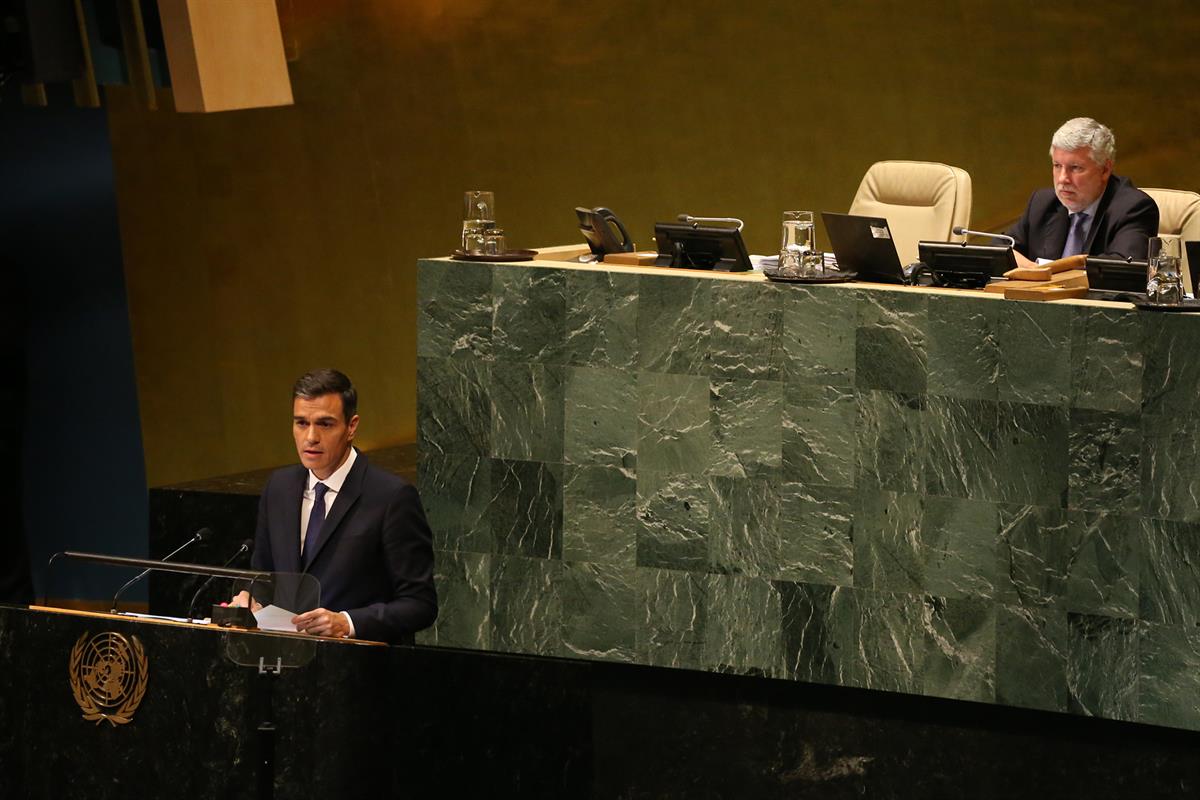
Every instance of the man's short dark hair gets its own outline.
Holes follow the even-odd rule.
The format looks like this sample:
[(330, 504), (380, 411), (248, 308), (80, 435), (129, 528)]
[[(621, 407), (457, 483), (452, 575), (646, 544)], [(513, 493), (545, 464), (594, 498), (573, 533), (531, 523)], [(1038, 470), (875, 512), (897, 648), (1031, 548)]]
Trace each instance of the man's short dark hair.
[(335, 369), (323, 368), (311, 371), (301, 376), (295, 383), (293, 389), (293, 398), (312, 400), (322, 396), (335, 393), (341, 396), (345, 421), (349, 422), (357, 412), (357, 392), (347, 375)]

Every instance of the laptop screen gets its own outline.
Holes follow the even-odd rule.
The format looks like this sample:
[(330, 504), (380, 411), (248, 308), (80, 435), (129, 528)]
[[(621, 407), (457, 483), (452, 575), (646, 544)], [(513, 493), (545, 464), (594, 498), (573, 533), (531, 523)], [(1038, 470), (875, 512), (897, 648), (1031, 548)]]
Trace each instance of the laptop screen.
[(859, 273), (857, 279), (899, 284), (905, 283), (904, 275), (887, 220), (883, 218), (860, 216), (830, 212), (822, 212), (822, 219), (840, 270)]

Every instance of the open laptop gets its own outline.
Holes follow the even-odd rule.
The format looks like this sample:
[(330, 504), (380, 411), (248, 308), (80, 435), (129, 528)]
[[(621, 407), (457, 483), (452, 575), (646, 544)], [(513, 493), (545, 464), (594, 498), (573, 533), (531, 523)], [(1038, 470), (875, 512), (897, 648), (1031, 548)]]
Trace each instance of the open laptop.
[(898, 284), (909, 283), (899, 259), (887, 220), (883, 218), (860, 216), (830, 212), (821, 212), (822, 219), (840, 270), (857, 273), (859, 280)]

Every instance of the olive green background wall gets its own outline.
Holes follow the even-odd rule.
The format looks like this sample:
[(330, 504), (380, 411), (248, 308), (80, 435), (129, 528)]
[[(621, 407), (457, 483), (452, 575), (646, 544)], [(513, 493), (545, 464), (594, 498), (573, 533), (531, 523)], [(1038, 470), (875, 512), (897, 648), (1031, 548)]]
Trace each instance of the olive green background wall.
[(845, 210), (867, 166), (880, 159), (937, 160), (963, 167), (973, 176), (975, 226), (996, 228), (1016, 219), (1032, 189), (1049, 184), (1048, 137), (1061, 122), (1076, 115), (1095, 115), (1118, 134), (1117, 170), (1140, 185), (1200, 189), (1200, 100), (1193, 77), (1200, 73), (1200, 11), (1194, 2), (795, 2), (728, 3), (441, 0), (278, 0), (296, 103), (288, 108), (204, 115), (141, 111), (128, 91), (110, 92), (108, 103), (149, 484), (154, 485), (290, 462), (289, 388), (297, 374), (315, 365), (337, 365), (354, 377), (363, 397), (359, 444), (374, 447), (413, 439), (415, 426), (415, 260), (448, 253), (457, 242), (462, 190), (492, 188), (511, 245), (536, 246), (578, 241), (571, 208), (607, 204), (627, 222), (639, 244), (648, 245), (653, 223), (682, 213), (742, 216), (751, 252), (771, 252), (783, 209)]

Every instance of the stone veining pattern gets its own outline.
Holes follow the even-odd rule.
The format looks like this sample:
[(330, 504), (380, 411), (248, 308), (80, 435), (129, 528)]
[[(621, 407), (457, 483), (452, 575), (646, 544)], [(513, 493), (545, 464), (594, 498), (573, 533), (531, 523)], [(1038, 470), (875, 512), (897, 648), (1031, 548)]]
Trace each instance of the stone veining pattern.
[(435, 535), (441, 615), (422, 643), (505, 652), (596, 659), (763, 676), (1010, 705), (1200, 730), (1200, 419), (1192, 412), (1200, 395), (1200, 318), (841, 286), (783, 286), (673, 273), (643, 275), (582, 268), (420, 261), (418, 404), (420, 486)]

